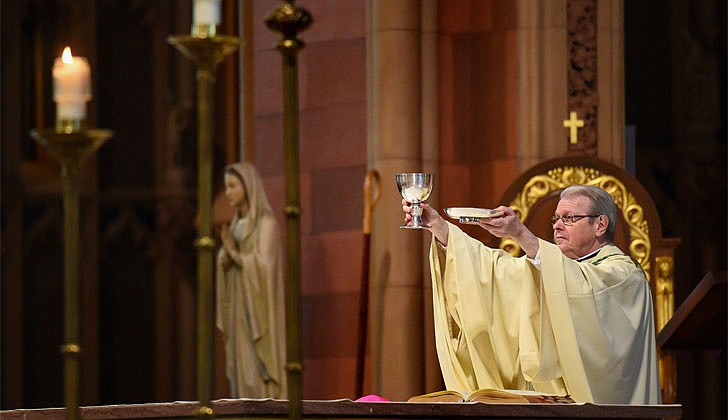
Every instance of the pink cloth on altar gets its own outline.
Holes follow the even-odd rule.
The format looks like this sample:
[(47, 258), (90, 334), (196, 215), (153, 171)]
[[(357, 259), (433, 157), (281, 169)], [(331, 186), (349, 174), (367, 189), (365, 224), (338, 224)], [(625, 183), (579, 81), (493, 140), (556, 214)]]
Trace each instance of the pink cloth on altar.
[(370, 395), (363, 396), (355, 400), (355, 402), (390, 402), (390, 400), (384, 398), (377, 395), (372, 394), (368, 394)]

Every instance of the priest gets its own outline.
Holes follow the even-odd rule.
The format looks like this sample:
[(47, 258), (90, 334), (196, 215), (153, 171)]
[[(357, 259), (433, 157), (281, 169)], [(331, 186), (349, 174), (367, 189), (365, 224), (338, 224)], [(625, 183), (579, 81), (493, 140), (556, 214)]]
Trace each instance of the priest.
[[(489, 248), (444, 219), (428, 204), (422, 204), (422, 221), (433, 234), (430, 255), (437, 353), (446, 388), (469, 393), (481, 388), (520, 389), (571, 396), (575, 401), (602, 404), (657, 404), (661, 403), (651, 292), (641, 266), (612, 243), (616, 227), (617, 207), (607, 192), (595, 186), (572, 186), (563, 190), (553, 218), (554, 243), (537, 237), (523, 224), (510, 207), (497, 207), (502, 216), (480, 219), (479, 225), (495, 236), (512, 238), (525, 252), (524, 257), (514, 257), (502, 250)], [(411, 205), (403, 200), (406, 223), (412, 224)]]

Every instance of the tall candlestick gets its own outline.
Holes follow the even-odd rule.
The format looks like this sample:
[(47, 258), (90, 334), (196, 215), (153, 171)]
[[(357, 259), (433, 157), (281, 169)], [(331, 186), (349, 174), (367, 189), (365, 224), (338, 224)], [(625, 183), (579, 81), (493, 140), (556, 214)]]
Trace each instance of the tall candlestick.
[(62, 165), (61, 171), (63, 191), (64, 237), (64, 284), (63, 291), (64, 313), (64, 344), (60, 347), (64, 358), (64, 379), (63, 384), (66, 409), (66, 420), (82, 420), (79, 405), (80, 400), (81, 338), (81, 279), (79, 273), (81, 260), (79, 251), (80, 237), (80, 196), (82, 176), (81, 169), (83, 161), (95, 152), (113, 134), (110, 130), (94, 129), (81, 129), (68, 132), (50, 129), (33, 129), (30, 134), (36, 141), (47, 149)]
[(73, 126), (80, 125), (80, 121), (86, 119), (86, 102), (92, 98), (91, 91), (90, 66), (85, 57), (73, 57), (70, 48), (66, 46), (61, 57), (55, 59), (53, 69), (54, 100), (57, 106), (56, 115), (57, 127), (63, 126), (63, 121), (74, 121)]
[(298, 97), (298, 68), (297, 55), (299, 50), (304, 47), (303, 41), (298, 38), (298, 33), (308, 28), (312, 20), (311, 14), (305, 9), (296, 7), (291, 0), (286, 0), (281, 6), (270, 13), (264, 22), (270, 29), (281, 34), (281, 38), (275, 46), (282, 55), (283, 111), (285, 178), (285, 192), (286, 204), (284, 212), (286, 217), (287, 263), (286, 322), (287, 344), (286, 348), (287, 360), (286, 368), (289, 405), (289, 420), (301, 420), (303, 415), (302, 411), (303, 391), (303, 373), (302, 314), (300, 258), (301, 253), (300, 232), (300, 183), (298, 149), (299, 116)]
[(193, 13), (193, 22), (191, 32), (192, 35), (201, 37), (214, 36), (216, 35), (217, 27), (220, 22), (220, 8), (221, 0), (194, 0)]
[(240, 43), (239, 38), (228, 36), (195, 36), (178, 35), (168, 37), (168, 41), (197, 65), (198, 157), (198, 228), (199, 238), (194, 242), (198, 250), (198, 315), (198, 346), (197, 350), (198, 366), (197, 374), (199, 403), (198, 414), (199, 420), (212, 420), (215, 416), (211, 401), (212, 386), (214, 367), (214, 328), (215, 323), (214, 300), (214, 261), (215, 243), (212, 226), (212, 178), (214, 119), (213, 114), (214, 80), (214, 70), (222, 60), (237, 49)]

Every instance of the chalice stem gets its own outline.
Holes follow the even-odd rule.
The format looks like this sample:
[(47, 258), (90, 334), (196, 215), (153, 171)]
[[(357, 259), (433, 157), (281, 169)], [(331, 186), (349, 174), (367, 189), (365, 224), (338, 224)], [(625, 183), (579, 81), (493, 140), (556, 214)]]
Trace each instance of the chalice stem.
[(421, 221), (422, 223), (421, 217), (423, 213), (423, 210), (417, 202), (413, 202), (415, 203), (412, 203), (412, 207), (413, 225), (416, 226), (421, 226)]

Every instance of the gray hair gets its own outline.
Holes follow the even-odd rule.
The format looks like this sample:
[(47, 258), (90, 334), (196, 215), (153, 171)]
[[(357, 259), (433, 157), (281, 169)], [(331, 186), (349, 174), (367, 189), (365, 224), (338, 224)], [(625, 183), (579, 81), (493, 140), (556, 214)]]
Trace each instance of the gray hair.
[(561, 199), (578, 196), (582, 196), (588, 198), (591, 204), (590, 205), (589, 213), (595, 215), (606, 215), (609, 221), (607, 230), (605, 235), (605, 239), (610, 242), (613, 240), (616, 231), (617, 209), (616, 205), (611, 196), (603, 189), (595, 186), (577, 185), (566, 187), (560, 194)]

